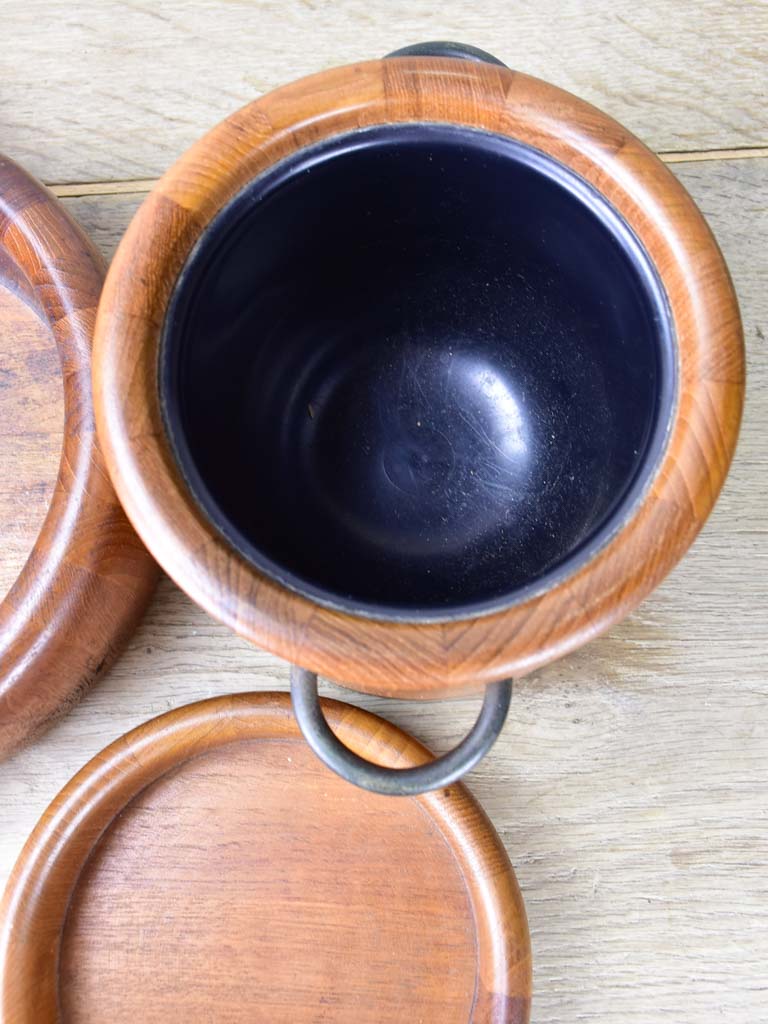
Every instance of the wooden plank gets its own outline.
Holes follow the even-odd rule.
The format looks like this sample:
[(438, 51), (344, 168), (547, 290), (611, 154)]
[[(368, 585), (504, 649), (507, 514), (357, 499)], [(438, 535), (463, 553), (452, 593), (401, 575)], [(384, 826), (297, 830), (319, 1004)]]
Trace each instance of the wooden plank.
[(206, 130), (236, 108), (286, 81), (335, 65), (379, 57), (404, 44), (438, 37), (459, 39), (490, 50), (514, 67), (561, 85), (607, 110), (657, 150), (680, 151), (768, 145), (764, 88), (764, 56), (768, 30), (765, 6), (760, 0), (702, 0), (693, 7), (670, 0), (617, 0), (609, 5), (591, 0), (541, 0), (534, 4), (487, 0), (482, 3), (441, 4), (437, 18), (434, 4), (423, 0), (395, 0), (377, 5), (365, 0), (260, 0), (250, 3), (215, 0), (115, 3), (91, 0), (65, 5), (59, 0), (5, 0), (2, 21), (10, 30), (0, 58), (2, 149), (48, 183), (155, 177)]
[[(768, 409), (768, 304), (764, 283), (768, 159), (678, 164), (675, 169), (710, 220), (731, 267), (742, 305), (749, 358), (748, 402), (739, 451), (723, 497), (698, 543), (665, 584), (629, 620), (589, 646), (517, 685), (509, 722), (498, 744), (469, 781), (506, 842), (526, 899), (534, 946), (534, 1022), (552, 1024), (743, 1021), (768, 1020), (764, 970), (768, 941), (764, 923), (768, 886), (768, 673), (765, 654), (768, 617), (768, 527), (766, 508)], [(125, 730), (171, 707), (224, 692), (287, 687), (287, 665), (240, 640), (207, 617), (166, 579), (131, 647), (99, 687), (39, 744), (0, 767), (0, 883), (8, 872), (24, 838), (57, 789), (94, 753)], [(478, 705), (473, 701), (417, 705), (362, 697), (328, 687), (330, 692), (383, 714), (437, 749), (447, 749), (470, 726)], [(64, 201), (109, 255), (142, 196), (75, 197)]]

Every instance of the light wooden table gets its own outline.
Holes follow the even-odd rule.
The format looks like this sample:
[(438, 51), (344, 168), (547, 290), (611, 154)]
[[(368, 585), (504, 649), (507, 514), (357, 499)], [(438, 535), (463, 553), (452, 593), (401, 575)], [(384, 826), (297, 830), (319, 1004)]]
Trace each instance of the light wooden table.
[[(553, 81), (608, 110), (666, 158), (705, 212), (727, 256), (742, 305), (749, 361), (748, 401), (738, 456), (718, 508), (690, 555), (638, 612), (602, 639), (517, 685), (510, 722), (496, 748), (468, 780), (507, 844), (527, 901), (535, 958), (534, 1022), (541, 1024), (768, 1021), (768, 571), (768, 408), (766, 267), (768, 168), (765, 77), (768, 8), (764, 3), (550, 0), (535, 3), (278, 0), (251, 3), (4, 0), (0, 72), (0, 148), (51, 185), (106, 252), (111, 253), (152, 180), (207, 128), (251, 97), (302, 74), (430, 38), (456, 38), (489, 49), (514, 66)], [(40, 812), (64, 782), (96, 751), (129, 728), (171, 707), (226, 691), (287, 687), (287, 665), (244, 643), (211, 620), (166, 580), (130, 648), (98, 689), (36, 746), (0, 766), (0, 885)], [(345, 695), (382, 713), (439, 750), (458, 740), (474, 718), (476, 702), (415, 705)]]

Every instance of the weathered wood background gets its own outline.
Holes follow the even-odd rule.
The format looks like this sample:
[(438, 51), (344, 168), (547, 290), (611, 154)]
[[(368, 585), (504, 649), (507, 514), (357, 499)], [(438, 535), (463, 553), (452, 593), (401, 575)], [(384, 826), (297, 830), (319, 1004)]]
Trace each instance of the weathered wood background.
[[(0, 58), (0, 148), (50, 184), (109, 255), (153, 179), (208, 127), (250, 98), (299, 75), (429, 38), (457, 38), (486, 48), (512, 65), (570, 89), (612, 113), (668, 159), (709, 219), (729, 262), (742, 306), (749, 362), (747, 408), (737, 459), (718, 508), (687, 559), (637, 613), (600, 640), (517, 685), (509, 724), (500, 742), (469, 781), (505, 841), (526, 897), (534, 948), (535, 1024), (768, 1022), (768, 470), (767, 260), (768, 126), (766, 111), (767, 4), (728, 2), (541, 0), (537, 3), (289, 0), (225, 3), (4, 0)], [(134, 642), (110, 674), (74, 712), (34, 747), (0, 766), (0, 885), (41, 811), (65, 781), (103, 745), (150, 716), (195, 699), (229, 691), (287, 687), (287, 665), (231, 636), (165, 580)], [(392, 719), (438, 750), (451, 745), (470, 726), (475, 702), (418, 705), (346, 695)], [(1, 448), (0, 478), (11, 455)]]

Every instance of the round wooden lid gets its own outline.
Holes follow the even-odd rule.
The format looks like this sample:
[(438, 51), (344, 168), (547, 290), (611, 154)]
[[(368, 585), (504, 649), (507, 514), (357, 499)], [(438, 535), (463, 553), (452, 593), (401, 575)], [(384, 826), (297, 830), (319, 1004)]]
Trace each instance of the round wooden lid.
[(151, 593), (158, 571), (126, 519), (114, 493), (96, 437), (90, 377), (91, 340), (104, 269), (101, 257), (54, 197), (13, 162), (0, 156), (0, 549), (0, 757), (27, 741), (72, 704), (109, 662), (131, 632)]
[[(526, 1022), (529, 1018), (531, 979), (530, 946), (523, 902), (505, 850), (484, 813), (461, 785), (415, 798), (378, 797), (341, 781), (318, 761), (300, 737), (285, 693), (219, 697), (163, 715), (115, 742), (86, 766), (62, 791), (37, 825), (15, 868), (4, 897), (0, 943), (0, 1018), (19, 1024), (192, 1021), (381, 1024), (389, 1022)], [(424, 748), (395, 727), (363, 711), (329, 700), (323, 710), (345, 744), (380, 763), (401, 767), (422, 763), (428, 756)]]

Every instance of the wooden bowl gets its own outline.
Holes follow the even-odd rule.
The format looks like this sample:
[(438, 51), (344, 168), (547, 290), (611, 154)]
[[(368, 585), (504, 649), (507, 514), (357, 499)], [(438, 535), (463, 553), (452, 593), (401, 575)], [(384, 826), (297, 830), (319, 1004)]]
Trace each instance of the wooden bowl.
[[(303, 666), (364, 690), (399, 696), (446, 694), (530, 672), (615, 624), (660, 582), (690, 544), (715, 503), (733, 453), (743, 398), (743, 351), (738, 309), (725, 264), (710, 230), (677, 178), (631, 134), (599, 111), (553, 86), (489, 63), (406, 55), (325, 72), (263, 96), (212, 130), (167, 173), (139, 210), (117, 253), (99, 306), (94, 363), (97, 420), (118, 493), (140, 536), (177, 583), (200, 604), (241, 635)], [(202, 346), (196, 366), (181, 370), (163, 350), (164, 331), (197, 289), (183, 287), (200, 269), (195, 255), (209, 231), (219, 244), (254, 188), (325, 146), (352, 144), (366, 128), (404, 137), (425, 123), (518, 145), (554, 172), (575, 176), (602, 210), (612, 211), (650, 271), (668, 311), (672, 364), (669, 405), (660, 422), (651, 408), (659, 393), (642, 385), (642, 355), (630, 356), (620, 392), (628, 401), (635, 373), (637, 414), (664, 436), (647, 445), (638, 501), (624, 503), (605, 531), (562, 571), (501, 585), (489, 598), (475, 574), (474, 608), (450, 603), (440, 609), (440, 596), (423, 582), (411, 608), (405, 586), (387, 580), (385, 608), (375, 593), (348, 596), (354, 567), (340, 566), (345, 554), (322, 523), (302, 521), (303, 484), (294, 493), (296, 508), (289, 508), (290, 474), (303, 476), (298, 463), (280, 465), (281, 446), (258, 416), (244, 442), (259, 450), (263, 474), (234, 450), (213, 404), (198, 389), (185, 433), (164, 411), (161, 393), (164, 358), (170, 359), (169, 373), (191, 373), (197, 388), (205, 386), (206, 354)], [(231, 530), (232, 498), (213, 487), (220, 515), (207, 507), (189, 462), (178, 456), (179, 442), (197, 444), (208, 408), (221, 464), (237, 463), (233, 484), (237, 529)], [(295, 347), (297, 334), (283, 333), (270, 305), (268, 322), (247, 319), (252, 338), (273, 350)], [(229, 307), (224, 286), (203, 311), (229, 317), (210, 337), (212, 346), (224, 344), (239, 307)], [(369, 195), (360, 184), (362, 199), (339, 191), (333, 211), (345, 246), (353, 244), (344, 211)], [(260, 282), (272, 264), (255, 239), (240, 274)], [(329, 561), (322, 570), (287, 560), (293, 537), (295, 557)], [(625, 458), (639, 436), (629, 422), (622, 443)], [(293, 230), (304, 240), (311, 228), (287, 222), (288, 255)], [(322, 241), (333, 267), (340, 256), (324, 230)], [(291, 533), (275, 539), (274, 522), (283, 516)], [(495, 534), (503, 576), (510, 554)], [(368, 494), (348, 494), (351, 517)], [(302, 371), (287, 354), (283, 369), (289, 377)], [(237, 378), (249, 370), (239, 356), (230, 363)], [(268, 392), (257, 391), (258, 403), (270, 412)], [(358, 247), (343, 265), (349, 270), (363, 251)], [(305, 518), (324, 503), (312, 496)], [(224, 387), (222, 375), (211, 378), (212, 389)], [(376, 246), (377, 237), (363, 237), (361, 246)], [(562, 473), (584, 467), (564, 461)], [(256, 376), (265, 366), (254, 361), (250, 371)], [(522, 323), (520, 338), (537, 325)], [(502, 187), (488, 174), (488, 190)], [(319, 405), (304, 417), (323, 416)], [(558, 345), (556, 333), (540, 343)], [(241, 528), (250, 513), (253, 529)], [(593, 373), (607, 373), (604, 360)]]
[[(507, 855), (486, 817), (462, 785), (416, 799), (388, 799), (348, 786), (317, 762), (300, 736), (285, 693), (221, 697), (165, 714), (110, 745), (68, 784), (38, 823), (13, 872), (3, 901), (0, 934), (0, 1018), (14, 1024), (161, 1022), (172, 1020), (301, 1024), (318, 1021), (381, 1024), (423, 1020), (443, 1024), (524, 1024), (529, 1018), (531, 987), (530, 946), (523, 902)], [(347, 744), (384, 765), (418, 765), (429, 756), (419, 744), (386, 722), (337, 702), (326, 702), (324, 712)]]
[(98, 313), (94, 366), (97, 419), (117, 491), (137, 530), (168, 573), (205, 609), (259, 646), (356, 688), (390, 696), (441, 696), (520, 676), (570, 651), (621, 619), (662, 580), (698, 534), (722, 486), (735, 447), (744, 389), (743, 340), (737, 303), (723, 258), (699, 210), (669, 170), (629, 132), (599, 111), (553, 86), (483, 60), (408, 54), (324, 72), (261, 97), (216, 127), (168, 171), (135, 217), (111, 267)]
[(0, 489), (0, 529), (3, 535), (0, 580), (0, 757), (7, 755), (64, 713), (111, 662), (138, 620), (152, 592), (158, 569), (130, 526), (112, 488), (96, 437), (90, 376), (91, 338), (104, 269), (101, 257), (54, 197), (10, 160), (0, 157), (0, 332), (2, 336), (2, 365), (0, 372), (0, 433), (3, 437), (2, 482)]

